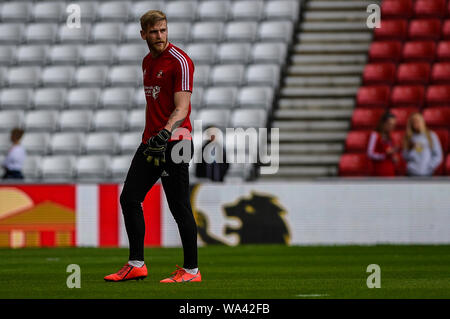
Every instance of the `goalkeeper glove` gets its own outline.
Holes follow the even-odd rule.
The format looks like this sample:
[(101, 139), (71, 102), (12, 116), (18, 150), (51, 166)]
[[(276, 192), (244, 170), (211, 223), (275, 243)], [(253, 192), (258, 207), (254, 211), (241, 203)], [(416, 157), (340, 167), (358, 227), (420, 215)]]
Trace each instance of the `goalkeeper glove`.
[(157, 135), (150, 137), (148, 141), (147, 146), (143, 153), (146, 157), (147, 162), (151, 163), (155, 166), (159, 166), (161, 163), (165, 163), (165, 153), (167, 146), (168, 141), (171, 136), (171, 132), (166, 129), (162, 129)]

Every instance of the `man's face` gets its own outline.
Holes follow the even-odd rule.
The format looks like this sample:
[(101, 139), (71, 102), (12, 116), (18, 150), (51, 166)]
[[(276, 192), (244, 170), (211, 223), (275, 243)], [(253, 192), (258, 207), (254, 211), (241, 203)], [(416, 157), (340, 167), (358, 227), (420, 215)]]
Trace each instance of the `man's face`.
[(167, 35), (167, 24), (166, 20), (161, 20), (152, 26), (148, 26), (146, 30), (141, 30), (141, 35), (142, 39), (146, 41), (151, 52), (154, 57), (162, 53), (168, 44)]

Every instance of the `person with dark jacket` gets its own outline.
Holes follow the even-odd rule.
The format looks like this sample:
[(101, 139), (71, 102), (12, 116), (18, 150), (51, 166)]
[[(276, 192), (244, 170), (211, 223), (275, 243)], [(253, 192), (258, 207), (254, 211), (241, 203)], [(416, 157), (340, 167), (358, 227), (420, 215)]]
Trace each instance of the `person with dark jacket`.
[(202, 162), (196, 164), (196, 176), (202, 178), (207, 178), (212, 181), (219, 182), (223, 182), (226, 174), (229, 168), (229, 165), (226, 161), (226, 153), (222, 143), (219, 142), (219, 139), (216, 139), (215, 132), (214, 133), (215, 128), (209, 127), (206, 132), (214, 132), (210, 134), (210, 139), (203, 144), (202, 149)]

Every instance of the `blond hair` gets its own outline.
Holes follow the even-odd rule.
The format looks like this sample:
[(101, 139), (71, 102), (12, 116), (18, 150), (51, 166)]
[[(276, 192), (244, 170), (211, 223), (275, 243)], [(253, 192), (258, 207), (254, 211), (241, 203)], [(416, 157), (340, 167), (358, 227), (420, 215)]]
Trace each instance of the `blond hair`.
[(154, 26), (157, 22), (165, 20), (167, 23), (167, 18), (165, 14), (161, 11), (157, 10), (150, 10), (145, 13), (145, 14), (141, 16), (140, 21), (141, 27), (143, 31), (147, 31), (145, 30), (150, 26)]
[(420, 129), (420, 133), (425, 134), (429, 143), (431, 149), (433, 146), (433, 139), (432, 141), (430, 130), (427, 128), (426, 123), (421, 113), (417, 112), (413, 112), (415, 113), (411, 113), (408, 119), (406, 127), (406, 130), (403, 143), (404, 143), (404, 148), (409, 150), (414, 132), (413, 125), (413, 118), (417, 116), (420, 120), (422, 124)]

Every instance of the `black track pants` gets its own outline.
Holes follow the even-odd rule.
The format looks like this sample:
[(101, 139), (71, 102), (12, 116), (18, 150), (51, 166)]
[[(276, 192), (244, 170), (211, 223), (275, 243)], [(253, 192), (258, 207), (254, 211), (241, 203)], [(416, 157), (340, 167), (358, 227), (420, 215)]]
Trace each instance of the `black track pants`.
[[(170, 155), (173, 147), (180, 143), (185, 143), (184, 145), (191, 148), (191, 159), (193, 152), (193, 146), (192, 141), (184, 140), (183, 141), (169, 142), (166, 152), (166, 163), (161, 167), (156, 167), (148, 163), (143, 155), (146, 145), (141, 143), (134, 156), (124, 184), (120, 199), (126, 229), (129, 241), (129, 245), (130, 251), (129, 260), (144, 260), (144, 248), (145, 226), (143, 212), (141, 204), (145, 198), (146, 195), (160, 177), (170, 210), (178, 226), (184, 253), (184, 268), (198, 268), (197, 243), (197, 228), (190, 204), (189, 187), (189, 173), (188, 171), (189, 163), (175, 163)], [(164, 169), (168, 176), (161, 176)]]

